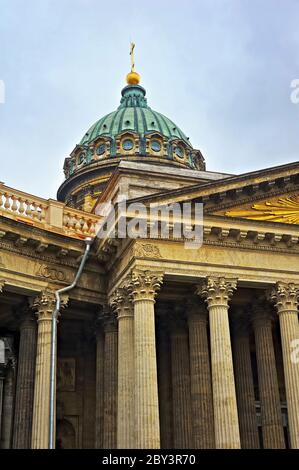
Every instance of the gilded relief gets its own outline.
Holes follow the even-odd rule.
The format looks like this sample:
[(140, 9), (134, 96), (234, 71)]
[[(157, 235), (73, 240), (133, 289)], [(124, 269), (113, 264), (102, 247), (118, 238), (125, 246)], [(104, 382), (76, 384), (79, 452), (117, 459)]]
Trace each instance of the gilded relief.
[(225, 215), (232, 217), (239, 217), (254, 220), (268, 221), (292, 224), (299, 224), (299, 193), (294, 195), (281, 197), (274, 200), (254, 204), (250, 207), (252, 208), (227, 211)]

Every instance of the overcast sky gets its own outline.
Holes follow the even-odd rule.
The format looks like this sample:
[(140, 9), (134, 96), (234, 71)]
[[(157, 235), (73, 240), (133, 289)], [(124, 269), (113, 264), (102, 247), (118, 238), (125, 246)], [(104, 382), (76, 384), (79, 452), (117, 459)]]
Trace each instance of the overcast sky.
[(105, 0), (0, 0), (0, 80), (4, 80), (6, 88), (5, 104), (0, 104), (0, 180), (11, 186), (46, 198), (55, 197), (57, 188), (63, 180), (63, 162), (92, 123), (118, 106), (125, 75), (129, 70), (129, 45), (131, 40), (136, 41), (135, 58), (136, 70), (141, 74), (142, 84), (147, 90), (148, 104), (174, 121), (186, 134), (195, 148), (199, 148), (205, 157), (208, 170), (232, 173), (242, 173), (299, 160), (299, 104), (290, 102), (291, 81), (299, 77), (299, 0)]

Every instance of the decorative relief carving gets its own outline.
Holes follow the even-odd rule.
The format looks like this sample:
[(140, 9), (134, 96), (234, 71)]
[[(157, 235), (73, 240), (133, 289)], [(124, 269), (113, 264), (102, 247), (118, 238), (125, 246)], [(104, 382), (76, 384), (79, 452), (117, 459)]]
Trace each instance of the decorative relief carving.
[(127, 287), (121, 287), (116, 290), (111, 297), (110, 301), (110, 305), (112, 309), (116, 312), (118, 319), (122, 317), (134, 316), (133, 315), (133, 311), (130, 292), (129, 291)]
[(298, 308), (299, 294), (299, 285), (292, 283), (287, 283), (279, 282), (270, 294), (270, 299), (274, 303), (277, 310), (278, 314), (285, 312), (289, 312), (292, 311), (297, 312)]
[(197, 294), (203, 297), (207, 303), (208, 307), (219, 306), (227, 306), (230, 298), (232, 297), (234, 290), (236, 290), (237, 283), (237, 279), (227, 279), (223, 277), (217, 278), (208, 277), (198, 286), (196, 290)]
[(144, 271), (138, 270), (134, 270), (131, 275), (131, 278), (128, 284), (128, 288), (132, 296), (133, 302), (140, 300), (149, 300), (153, 301), (159, 290), (163, 281), (163, 273), (161, 272)]
[(232, 217), (239, 217), (247, 219), (268, 221), (292, 224), (299, 224), (299, 194), (294, 194), (296, 195), (282, 197), (269, 201), (253, 204), (250, 209), (236, 210), (227, 211), (225, 215)]
[(66, 276), (65, 272), (56, 268), (50, 267), (45, 264), (41, 264), (43, 265), (40, 265), (36, 273), (37, 276), (52, 280), (53, 281), (64, 281), (66, 280)]
[(59, 358), (57, 362), (57, 389), (60, 391), (75, 391), (75, 383), (76, 373), (75, 375), (76, 363), (75, 358)]
[[(37, 311), (38, 318), (38, 322), (44, 320), (51, 321), (53, 312), (55, 308), (56, 304), (56, 300), (54, 291), (48, 290), (44, 290), (35, 298), (31, 302), (32, 308)], [(68, 299), (68, 295), (62, 295), (61, 298), (61, 303), (60, 308), (63, 309), (67, 305)]]
[(162, 256), (158, 247), (154, 245), (147, 243), (136, 243), (133, 248), (133, 256), (137, 257), (146, 258), (153, 258), (158, 259), (162, 258)]

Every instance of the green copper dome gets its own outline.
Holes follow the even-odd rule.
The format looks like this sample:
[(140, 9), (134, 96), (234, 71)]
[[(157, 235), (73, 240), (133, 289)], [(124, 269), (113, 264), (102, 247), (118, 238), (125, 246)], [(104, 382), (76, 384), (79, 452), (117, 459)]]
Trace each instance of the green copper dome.
[(144, 88), (138, 85), (128, 85), (122, 91), (122, 96), (120, 104), (117, 110), (99, 119), (86, 133), (80, 143), (80, 145), (88, 145), (93, 141), (100, 136), (114, 138), (125, 131), (132, 131), (138, 134), (143, 138), (150, 133), (157, 132), (163, 135), (169, 141), (176, 139), (183, 140), (187, 145), (191, 147), (189, 140), (183, 132), (178, 128), (174, 122), (160, 113), (153, 110), (147, 105), (147, 101), (145, 97), (146, 92)]

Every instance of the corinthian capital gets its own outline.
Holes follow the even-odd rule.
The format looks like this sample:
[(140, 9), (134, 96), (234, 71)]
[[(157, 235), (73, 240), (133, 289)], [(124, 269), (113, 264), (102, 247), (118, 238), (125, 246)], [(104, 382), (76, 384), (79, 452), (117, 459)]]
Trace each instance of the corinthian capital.
[(100, 322), (103, 326), (105, 334), (106, 333), (112, 332), (116, 332), (117, 330), (117, 325), (116, 316), (112, 309), (108, 304), (104, 304), (98, 316), (98, 322)]
[(289, 283), (279, 282), (273, 289), (270, 294), (270, 298), (275, 305), (278, 314), (293, 311), (297, 313), (298, 309), (299, 290), (299, 286), (293, 283)]
[(215, 306), (228, 306), (228, 302), (232, 296), (235, 289), (237, 285), (237, 279), (234, 279), (221, 277), (215, 278), (209, 277), (197, 286), (196, 293), (205, 299), (209, 308)]
[(147, 300), (154, 301), (155, 297), (159, 290), (163, 281), (163, 273), (161, 272), (144, 271), (138, 270), (134, 270), (131, 275), (130, 281), (128, 284), (128, 288), (132, 296), (133, 303), (134, 302), (142, 300)]
[(119, 319), (125, 317), (133, 316), (133, 307), (131, 299), (131, 295), (129, 291), (128, 287), (123, 287), (116, 289), (116, 290), (113, 294), (110, 299), (110, 305), (117, 315), (118, 320)]
[[(46, 290), (41, 292), (37, 297), (35, 297), (31, 303), (32, 308), (35, 310), (38, 316), (38, 322), (44, 320), (51, 320), (53, 311), (54, 311), (56, 304), (55, 292), (50, 290)], [(61, 309), (67, 305), (68, 299), (67, 295), (61, 298)]]
[(5, 282), (5, 280), (4, 279), (0, 279), (0, 294), (2, 292)]

